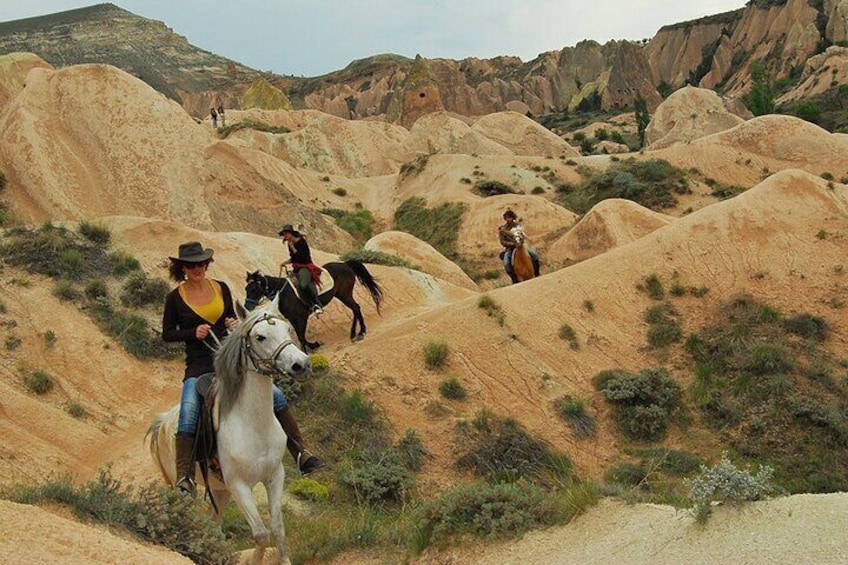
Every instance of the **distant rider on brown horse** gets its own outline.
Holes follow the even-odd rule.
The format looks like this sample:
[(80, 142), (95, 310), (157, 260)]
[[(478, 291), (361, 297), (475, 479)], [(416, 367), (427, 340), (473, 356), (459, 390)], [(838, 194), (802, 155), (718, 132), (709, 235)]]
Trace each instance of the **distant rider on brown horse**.
[[(517, 245), (514, 235), (515, 231), (523, 231), (523, 227), (519, 223), (516, 213), (509, 208), (503, 213), (504, 224), (499, 227), (498, 231), (500, 244), (505, 248), (500, 255), (504, 265), (504, 269), (510, 277), (513, 284), (519, 282), (512, 264), (512, 259), (513, 253)], [(540, 272), (539, 255), (536, 251), (528, 246), (528, 252), (531, 258), (535, 277), (539, 276)]]
[(322, 307), (317, 290), (317, 285), (320, 281), (322, 269), (313, 263), (310, 249), (305, 237), (290, 224), (286, 224), (278, 233), (283, 239), (289, 251), (290, 257), (283, 265), (291, 264), (298, 283), (298, 289), (302, 296), (311, 306), (312, 313), (317, 316), (323, 313)]

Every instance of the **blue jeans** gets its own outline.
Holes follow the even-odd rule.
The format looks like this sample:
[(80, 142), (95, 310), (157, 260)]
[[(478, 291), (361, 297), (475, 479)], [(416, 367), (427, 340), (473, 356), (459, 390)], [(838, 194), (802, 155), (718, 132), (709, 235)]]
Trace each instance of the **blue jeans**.
[[(177, 431), (177, 434), (185, 434), (194, 435), (197, 429), (199, 419), (202, 400), (196, 389), (197, 377), (190, 377), (183, 382)], [(275, 413), (287, 408), (287, 400), (285, 396), (276, 385), (273, 385), (273, 409)]]
[[(506, 248), (503, 258), (504, 268), (507, 274), (514, 275), (514, 271), (512, 265), (512, 255), (515, 249), (513, 248)], [(538, 263), (539, 259), (538, 252), (533, 249), (528, 247), (528, 253), (530, 254), (531, 258), (534, 263)]]

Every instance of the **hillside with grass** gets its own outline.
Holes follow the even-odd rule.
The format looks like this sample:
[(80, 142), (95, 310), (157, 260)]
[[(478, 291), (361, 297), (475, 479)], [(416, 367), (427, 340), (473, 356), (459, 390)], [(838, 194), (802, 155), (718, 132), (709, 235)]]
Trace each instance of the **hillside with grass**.
[[(22, 532), (13, 541), (37, 546), (40, 560), (85, 559), (61, 541), (34, 542), (26, 529), (54, 511), (96, 539), (104, 523), (134, 543), (88, 559), (108, 564), (114, 551), (146, 559), (152, 543), (171, 549), (174, 562), (220, 563), (253, 544), (246, 522), (234, 506), (227, 508), (221, 529), (204, 518), (205, 502), (188, 502), (164, 487), (142, 441), (152, 417), (178, 401), (182, 360), (159, 336), (169, 257), (183, 241), (199, 240), (216, 251), (209, 275), (225, 282), (243, 300), (245, 274), (256, 270), (276, 276), (287, 254), (275, 231), (290, 222), (307, 234), (317, 263), (357, 257), (386, 289), (380, 311), (359, 285), (356, 294), (369, 328), (365, 340), (349, 342), (350, 311), (336, 300), (309, 326), (308, 337), (323, 344), (312, 353), (313, 376), (302, 382), (281, 378), (311, 449), (329, 463), (325, 470), (301, 479), (288, 456), (285, 519), (294, 563), (501, 562), (540, 539), (533, 563), (553, 562), (586, 549), (572, 535), (620, 522), (622, 535), (663, 563), (679, 562), (679, 545), (650, 546), (651, 517), (675, 515), (661, 530), (700, 544), (712, 562), (748, 556), (733, 535), (741, 520), (775, 542), (768, 551), (806, 548), (821, 563), (837, 562), (848, 550), (841, 538), (814, 554), (814, 537), (800, 540), (792, 522), (743, 520), (747, 510), (826, 516), (822, 532), (842, 528), (847, 515), (826, 514), (845, 502), (848, 443), (844, 257), (848, 248), (848, 148), (846, 138), (790, 116), (763, 116), (662, 150), (580, 156), (569, 142), (514, 111), (467, 122), (438, 112), (409, 129), (377, 121), (349, 122), (311, 110), (227, 111), (230, 130), (214, 129), (115, 67), (85, 65), (57, 70), (30, 60), (26, 65), (0, 65), (7, 99), (0, 111), (0, 163), (0, 311), (3, 450), (0, 465), (1, 514)], [(542, 277), (510, 286), (498, 256), (497, 229), (507, 208), (517, 211), (542, 259)], [(623, 547), (596, 540), (599, 559), (621, 559)], [(123, 106), (153, 108), (141, 119)], [(16, 512), (19, 505), (40, 505), (42, 512)]]

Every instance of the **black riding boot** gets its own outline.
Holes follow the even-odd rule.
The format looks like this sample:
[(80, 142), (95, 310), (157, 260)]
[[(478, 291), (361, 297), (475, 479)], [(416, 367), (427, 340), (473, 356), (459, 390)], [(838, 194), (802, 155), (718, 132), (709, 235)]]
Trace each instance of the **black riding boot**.
[(305, 294), (311, 305), (311, 313), (317, 316), (323, 313), (323, 309), (316, 289), (314, 284), (310, 283), (304, 290)]
[(303, 447), (303, 441), (301, 433), (292, 413), (287, 405), (285, 409), (275, 412), (275, 415), (287, 436), (287, 447), (297, 465), (301, 475), (306, 476), (324, 465), (318, 457), (313, 455)]
[(197, 491), (195, 480), (195, 464), (193, 451), (194, 439), (193, 435), (185, 433), (178, 433), (175, 438), (176, 442), (176, 481), (174, 487), (196, 499)]

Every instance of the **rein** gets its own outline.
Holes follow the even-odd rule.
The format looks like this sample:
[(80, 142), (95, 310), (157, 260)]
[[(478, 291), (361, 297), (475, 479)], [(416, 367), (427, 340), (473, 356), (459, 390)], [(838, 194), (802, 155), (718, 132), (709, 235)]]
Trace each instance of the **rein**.
[(281, 291), (284, 285), (284, 283), (272, 287), (268, 276), (264, 275), (259, 275), (251, 281), (259, 285), (261, 292), (261, 298), (253, 298), (249, 297), (245, 298), (245, 306), (249, 309), (253, 309), (262, 302), (262, 299), (272, 300), (275, 294)]

